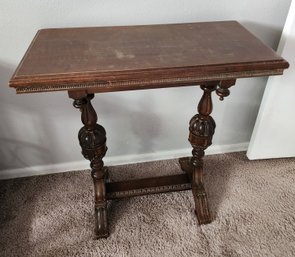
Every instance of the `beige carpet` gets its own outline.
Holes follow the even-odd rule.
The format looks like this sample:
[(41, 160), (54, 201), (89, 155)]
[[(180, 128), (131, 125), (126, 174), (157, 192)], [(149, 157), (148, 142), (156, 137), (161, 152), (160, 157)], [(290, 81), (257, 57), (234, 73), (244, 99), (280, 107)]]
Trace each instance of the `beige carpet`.
[[(208, 225), (198, 226), (193, 210), (193, 199), (190, 191), (171, 193), (133, 198), (112, 202), (110, 206), (110, 238), (100, 240), (93, 240), (93, 223), (92, 182), (88, 172), (82, 171), (3, 181), (0, 182), (0, 257), (17, 256), (138, 256), (142, 257), (151, 256), (167, 257), (178, 256), (251, 256), (277, 257), (295, 256), (295, 158), (257, 161), (248, 161), (244, 153), (229, 154), (209, 156), (205, 158), (206, 175), (205, 180), (214, 221)], [(176, 159), (149, 163), (120, 166), (110, 169), (113, 180), (154, 175), (177, 173), (179, 169)]]

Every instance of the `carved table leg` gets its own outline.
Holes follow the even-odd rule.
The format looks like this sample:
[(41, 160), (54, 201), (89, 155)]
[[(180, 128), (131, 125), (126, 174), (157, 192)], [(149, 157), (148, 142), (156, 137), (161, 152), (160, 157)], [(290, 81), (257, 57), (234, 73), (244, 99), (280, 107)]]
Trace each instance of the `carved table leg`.
[(97, 116), (95, 111), (91, 103), (91, 99), (95, 96), (92, 94), (88, 94), (83, 97), (79, 98), (75, 98), (73, 105), (81, 110), (81, 119), (84, 125), (80, 130), (78, 136), (82, 151), (83, 156), (90, 161), (91, 171), (91, 175), (93, 179), (94, 184), (95, 198), (95, 210), (96, 232), (97, 238), (106, 237), (109, 235), (108, 229), (107, 218), (107, 210), (106, 189), (105, 182), (107, 178), (108, 174), (107, 170), (104, 166), (102, 159), (104, 157), (107, 150), (106, 143), (106, 134), (105, 130), (101, 125), (97, 124)]
[(190, 161), (192, 176), (192, 189), (195, 202), (195, 210), (196, 214), (199, 224), (205, 224), (211, 222), (211, 218), (208, 206), (207, 196), (204, 188), (203, 181), (203, 161), (204, 151), (207, 147), (211, 145), (212, 141), (212, 137), (214, 133), (215, 129), (215, 123), (213, 119), (210, 115), (212, 111), (212, 103), (211, 92), (215, 90), (217, 86), (211, 85), (202, 85), (201, 88), (204, 92), (198, 106), (198, 113), (190, 120), (189, 127), (189, 140), (193, 148), (192, 153), (193, 157), (189, 159)]
[(195, 211), (199, 224), (211, 223), (211, 218), (208, 206), (207, 196), (204, 188), (203, 179), (203, 159), (205, 152), (204, 152), (212, 143), (212, 138), (214, 134), (216, 125), (214, 119), (210, 115), (212, 111), (213, 107), (211, 95), (212, 91), (215, 91), (222, 101), (230, 93), (228, 88), (235, 84), (235, 80), (227, 80), (225, 81), (219, 81), (215, 84), (201, 85), (201, 88), (204, 92), (202, 97), (198, 105), (198, 113), (190, 120), (189, 127), (189, 140), (193, 148), (191, 157), (180, 158), (179, 161), (182, 170), (186, 172), (190, 177), (192, 185), (192, 189), (195, 202)]

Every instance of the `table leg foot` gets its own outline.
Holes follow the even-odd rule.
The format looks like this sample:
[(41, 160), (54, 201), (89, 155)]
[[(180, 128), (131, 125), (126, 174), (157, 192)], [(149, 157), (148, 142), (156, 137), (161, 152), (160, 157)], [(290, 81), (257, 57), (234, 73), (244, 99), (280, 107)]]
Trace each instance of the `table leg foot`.
[(192, 188), (195, 205), (195, 213), (197, 217), (199, 225), (200, 224), (206, 224), (211, 222), (211, 217), (208, 204), (207, 196), (203, 183), (198, 183), (198, 185), (196, 185), (195, 182)]
[(95, 230), (96, 237), (97, 239), (101, 238), (105, 238), (109, 236), (108, 224), (107, 219), (107, 207), (106, 205), (104, 206), (96, 207), (95, 210), (95, 214), (96, 232)]
[(106, 186), (107, 177), (108, 175), (107, 170), (105, 167), (101, 167), (101, 169), (96, 170), (92, 170), (92, 176), (94, 185), (95, 197), (95, 230), (96, 238), (99, 238), (108, 237), (109, 233), (108, 229), (107, 212)]
[[(192, 176), (194, 169), (195, 168), (191, 165), (192, 157), (182, 157), (184, 158), (179, 158), (179, 163), (182, 170), (183, 171), (189, 175), (190, 175), (190, 180), (193, 185), (192, 184), (192, 189), (195, 205), (195, 213), (197, 217), (199, 225), (200, 224), (206, 224), (211, 222), (211, 216), (209, 210), (207, 198), (207, 196), (203, 183), (200, 181), (195, 182), (197, 183), (192, 183)], [(196, 170), (195, 173), (199, 173), (203, 171), (201, 170)], [(200, 174), (196, 177), (200, 177), (203, 175), (201, 174)], [(194, 180), (196, 176), (194, 176)]]

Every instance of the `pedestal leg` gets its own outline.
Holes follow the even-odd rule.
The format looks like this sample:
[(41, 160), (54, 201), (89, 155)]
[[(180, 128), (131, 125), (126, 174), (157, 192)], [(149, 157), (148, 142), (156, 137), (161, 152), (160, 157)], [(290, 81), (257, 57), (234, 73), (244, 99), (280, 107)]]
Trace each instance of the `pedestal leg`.
[(195, 202), (195, 210), (196, 214), (199, 224), (205, 224), (211, 222), (211, 218), (208, 205), (207, 196), (204, 188), (203, 181), (203, 161), (204, 151), (207, 147), (211, 145), (213, 136), (215, 129), (215, 123), (213, 119), (210, 115), (212, 111), (212, 105), (211, 92), (215, 90), (217, 86), (211, 85), (202, 85), (201, 88), (204, 92), (198, 106), (198, 113), (190, 120), (189, 129), (189, 140), (193, 148), (192, 153), (193, 156), (190, 159), (191, 172), (192, 184), (192, 189)]
[(78, 136), (82, 151), (83, 156), (90, 161), (91, 171), (91, 175), (93, 179), (94, 184), (95, 200), (95, 212), (96, 234), (98, 238), (105, 237), (109, 235), (108, 229), (107, 218), (107, 211), (106, 190), (105, 181), (107, 177), (107, 170), (104, 166), (102, 159), (104, 157), (107, 150), (106, 143), (106, 134), (105, 130), (101, 125), (97, 124), (97, 116), (95, 110), (91, 104), (91, 100), (94, 96), (93, 94), (89, 94), (82, 97), (74, 100), (73, 107), (79, 108), (81, 112), (81, 119), (84, 125), (80, 130)]
[(215, 84), (211, 83), (207, 85), (201, 85), (201, 88), (204, 92), (202, 97), (198, 105), (198, 113), (190, 120), (189, 127), (189, 140), (193, 148), (192, 153), (192, 157), (179, 159), (179, 162), (183, 171), (187, 172), (191, 179), (193, 193), (195, 204), (195, 211), (199, 224), (211, 223), (211, 218), (209, 210), (207, 197), (203, 182), (203, 159), (205, 152), (204, 152), (212, 143), (212, 138), (214, 134), (216, 125), (214, 119), (210, 115), (212, 111), (213, 107), (211, 95), (212, 91), (216, 91), (221, 100), (230, 94), (229, 88), (235, 84), (235, 80), (226, 80), (224, 81), (219, 81)]

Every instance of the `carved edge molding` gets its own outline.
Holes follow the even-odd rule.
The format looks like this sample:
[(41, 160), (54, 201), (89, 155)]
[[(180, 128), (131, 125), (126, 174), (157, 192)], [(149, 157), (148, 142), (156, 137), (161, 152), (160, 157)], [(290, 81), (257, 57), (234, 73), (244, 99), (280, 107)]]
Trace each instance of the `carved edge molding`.
[(190, 183), (184, 183), (186, 184), (167, 185), (154, 187), (144, 188), (135, 189), (123, 191), (113, 192), (108, 192), (106, 198), (108, 199), (112, 199), (128, 197), (144, 195), (149, 194), (163, 193), (173, 191), (175, 191), (190, 190), (192, 187)]
[(279, 75), (283, 74), (283, 69), (278, 69), (274, 70), (249, 71), (226, 73), (214, 75), (189, 77), (179, 78), (155, 79), (149, 80), (142, 80), (120, 81), (108, 81), (99, 83), (95, 82), (71, 84), (48, 84), (44, 85), (42, 84), (38, 85), (17, 87), (16, 90), (17, 94), (29, 93), (33, 93), (53, 91), (72, 90), (100, 88), (110, 88), (108, 89), (116, 88), (116, 91), (120, 91), (120, 88), (124, 89), (124, 87), (132, 86), (136, 86), (139, 88), (144, 88), (149, 85), (155, 85), (181, 83), (194, 83), (198, 82), (211, 81), (232, 79), (249, 77)]

